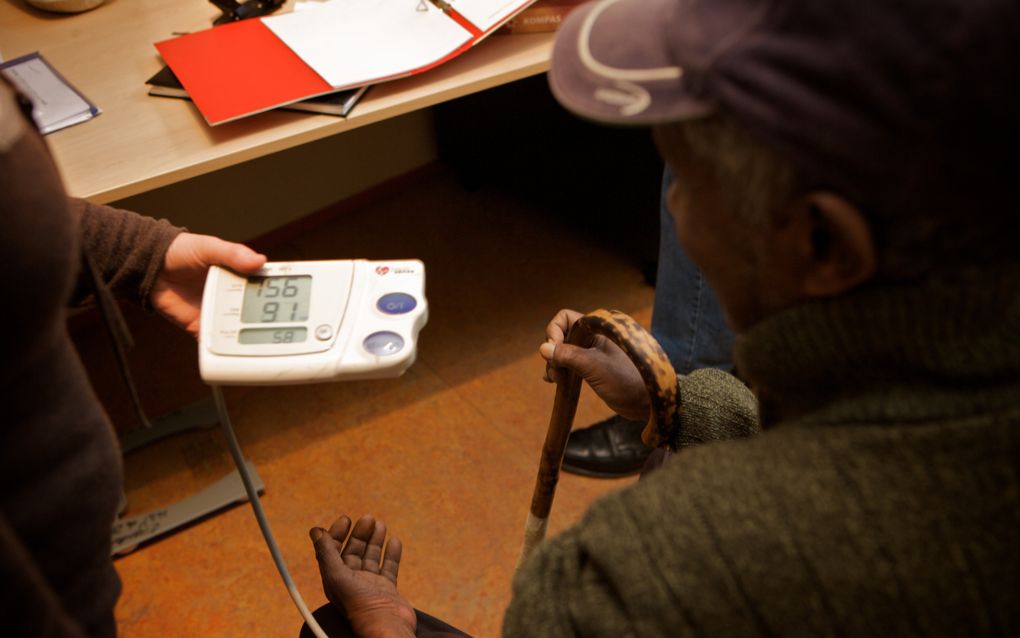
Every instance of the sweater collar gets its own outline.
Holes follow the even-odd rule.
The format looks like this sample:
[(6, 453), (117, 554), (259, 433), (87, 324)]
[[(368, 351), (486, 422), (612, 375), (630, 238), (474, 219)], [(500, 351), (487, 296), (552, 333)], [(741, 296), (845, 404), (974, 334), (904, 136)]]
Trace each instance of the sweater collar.
[(841, 298), (805, 303), (768, 317), (736, 340), (735, 355), (738, 371), (749, 380), (760, 402), (764, 426), (795, 418), (817, 423), (881, 422), (916, 422), (964, 417), (1020, 402), (1020, 265), (1013, 264), (995, 269), (975, 269), (944, 275), (908, 285), (863, 288)]

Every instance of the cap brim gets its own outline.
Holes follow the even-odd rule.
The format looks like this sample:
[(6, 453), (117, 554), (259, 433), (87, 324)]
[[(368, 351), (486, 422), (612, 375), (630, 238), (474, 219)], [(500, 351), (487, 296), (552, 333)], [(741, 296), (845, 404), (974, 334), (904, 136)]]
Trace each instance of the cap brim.
[(563, 106), (582, 117), (603, 123), (623, 125), (651, 125), (681, 121), (710, 114), (714, 109), (712, 101), (695, 97), (685, 86), (684, 70), (672, 56), (668, 31), (678, 9), (678, 0), (598, 0), (579, 7), (570, 13), (557, 33), (549, 73), (550, 85), (554, 95)]

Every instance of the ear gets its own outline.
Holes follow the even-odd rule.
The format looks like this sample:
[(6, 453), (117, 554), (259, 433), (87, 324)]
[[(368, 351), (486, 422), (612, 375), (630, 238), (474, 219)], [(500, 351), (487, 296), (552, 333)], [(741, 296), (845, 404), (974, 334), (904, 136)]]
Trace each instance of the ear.
[(830, 192), (816, 191), (803, 196), (796, 204), (804, 223), (800, 226), (806, 231), (807, 237), (802, 237), (803, 244), (801, 254), (806, 257), (801, 279), (801, 293), (806, 297), (829, 297), (841, 294), (872, 278), (877, 271), (877, 256), (870, 225), (858, 208), (843, 198)]

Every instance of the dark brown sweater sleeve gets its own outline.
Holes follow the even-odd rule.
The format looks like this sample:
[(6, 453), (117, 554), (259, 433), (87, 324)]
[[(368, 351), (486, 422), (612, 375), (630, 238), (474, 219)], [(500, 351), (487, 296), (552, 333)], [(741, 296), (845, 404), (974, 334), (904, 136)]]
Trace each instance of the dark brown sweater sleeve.
[(0, 513), (0, 576), (5, 588), (2, 621), (5, 635), (18, 636), (85, 638), (85, 634), (80, 627), (66, 612), (35, 563), (29, 559), (30, 553), (24, 546), (4, 516)]
[[(149, 308), (149, 295), (162, 266), (167, 249), (173, 240), (183, 229), (174, 226), (165, 220), (157, 220), (128, 211), (91, 203), (85, 200), (70, 198), (71, 212), (79, 222), (81, 248), (92, 260), (100, 277), (114, 293), (128, 298)], [(80, 274), (71, 303), (80, 303), (93, 291), (87, 270), (83, 268)]]

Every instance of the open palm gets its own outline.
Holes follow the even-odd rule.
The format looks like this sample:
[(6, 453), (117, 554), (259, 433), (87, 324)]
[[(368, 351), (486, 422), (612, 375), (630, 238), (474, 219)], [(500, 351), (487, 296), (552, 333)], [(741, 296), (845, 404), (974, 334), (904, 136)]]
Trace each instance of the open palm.
[(397, 575), (403, 546), (398, 538), (391, 538), (383, 548), (386, 535), (385, 524), (369, 516), (361, 517), (351, 532), (351, 518), (341, 515), (328, 530), (314, 528), (309, 532), (314, 544), (325, 594), (331, 603), (344, 611), (357, 636), (364, 638), (390, 638), (414, 636), (417, 622), (413, 607), (397, 590)]

